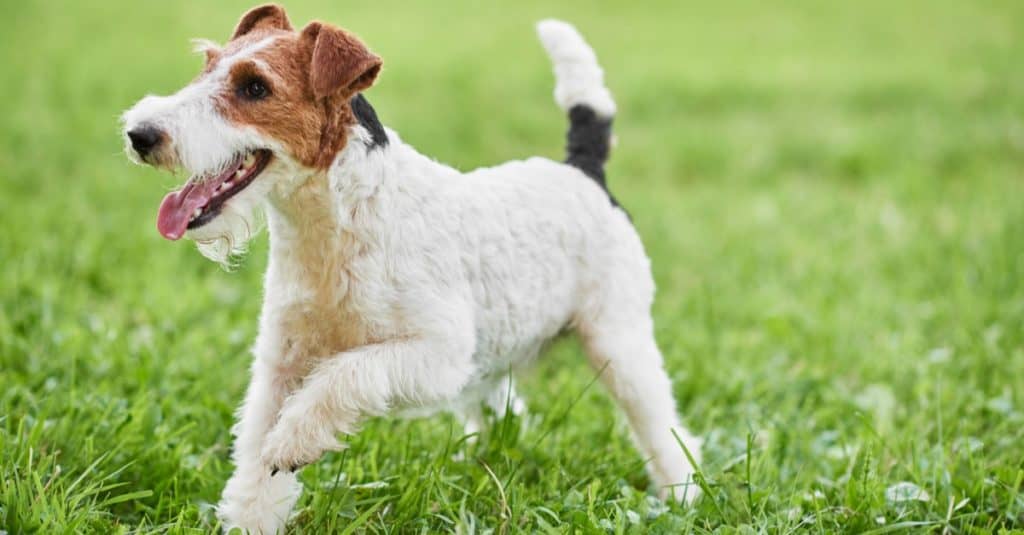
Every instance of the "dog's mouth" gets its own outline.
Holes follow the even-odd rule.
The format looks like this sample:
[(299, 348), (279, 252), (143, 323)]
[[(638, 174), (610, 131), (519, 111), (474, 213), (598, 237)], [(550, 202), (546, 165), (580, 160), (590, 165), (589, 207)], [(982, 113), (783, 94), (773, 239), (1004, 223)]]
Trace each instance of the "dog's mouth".
[(180, 239), (187, 230), (198, 228), (210, 222), (218, 216), (224, 203), (247, 187), (267, 166), (273, 157), (271, 151), (264, 149), (256, 149), (236, 156), (225, 170), (214, 176), (198, 175), (191, 177), (184, 187), (167, 195), (160, 205), (157, 221), (157, 228), (161, 235), (170, 240)]

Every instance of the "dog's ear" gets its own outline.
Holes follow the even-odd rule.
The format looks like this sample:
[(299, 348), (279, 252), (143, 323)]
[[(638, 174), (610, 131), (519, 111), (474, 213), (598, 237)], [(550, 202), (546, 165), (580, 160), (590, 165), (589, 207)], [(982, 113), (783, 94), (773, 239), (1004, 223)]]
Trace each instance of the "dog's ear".
[(233, 40), (259, 28), (274, 29), (292, 31), (293, 29), (284, 9), (284, 8), (276, 4), (267, 4), (253, 8), (244, 14), (238, 24), (232, 36)]
[(311, 53), (309, 67), (310, 85), (316, 100), (338, 93), (348, 97), (371, 86), (374, 82), (382, 66), (381, 58), (369, 51), (361, 41), (354, 36), (339, 28), (319, 22), (312, 22), (303, 29), (300, 40)]

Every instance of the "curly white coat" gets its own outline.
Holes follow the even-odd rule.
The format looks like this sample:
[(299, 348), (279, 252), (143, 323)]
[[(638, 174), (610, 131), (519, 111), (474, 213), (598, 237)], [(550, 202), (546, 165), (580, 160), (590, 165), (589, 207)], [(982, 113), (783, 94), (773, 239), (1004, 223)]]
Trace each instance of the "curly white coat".
[[(265, 215), (270, 234), (270, 256), (251, 381), (235, 430), (235, 470), (217, 510), (225, 525), (268, 534), (282, 530), (301, 488), (291, 469), (316, 460), (324, 451), (340, 447), (336, 435), (355, 432), (361, 419), (398, 410), (451, 409), (466, 417), (468, 431), (479, 430), (481, 401), (501, 412), (507, 405), (519, 410), (507, 371), (533, 359), (549, 339), (570, 328), (580, 335), (590, 362), (628, 417), (639, 449), (649, 460), (650, 474), (662, 493), (691, 499), (698, 494), (691, 484), (692, 470), (672, 431), (699, 457), (700, 445), (679, 423), (669, 380), (653, 336), (651, 306), (655, 288), (641, 240), (625, 213), (611, 204), (606, 193), (578, 169), (540, 157), (462, 173), (419, 154), (388, 129), (389, 144), (368, 150), (369, 132), (359, 125), (327, 173), (307, 171), (276, 149), (277, 162), (230, 202), (216, 220), (187, 234), (208, 255), (224, 263), (250, 239)], [(170, 97), (147, 97), (125, 115), (126, 127), (156, 118), (173, 132), (187, 168), (215, 168), (240, 150), (255, 145), (279, 148), (278, 142), (224, 121), (203, 99), (219, 78), (214, 74)], [(616, 109), (591, 49), (569, 24), (545, 20), (537, 29), (556, 66), (556, 99), (564, 111), (579, 103), (610, 119)], [(227, 72), (231, 63), (264, 43), (223, 61), (218, 68)]]

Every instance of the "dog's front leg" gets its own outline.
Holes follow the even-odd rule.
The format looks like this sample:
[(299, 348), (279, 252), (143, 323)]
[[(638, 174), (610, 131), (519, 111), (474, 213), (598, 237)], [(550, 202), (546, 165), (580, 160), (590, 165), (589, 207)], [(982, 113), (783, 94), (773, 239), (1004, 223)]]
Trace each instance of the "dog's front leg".
[(232, 457), (235, 464), (235, 471), (225, 487), (217, 512), (225, 531), (237, 527), (248, 533), (272, 534), (282, 532), (290, 512), (302, 488), (293, 473), (278, 474), (273, 477), (267, 471), (260, 469), (259, 455), (265, 438), (277, 419), (277, 415), (286, 397), (292, 390), (295, 378), (283, 374), (271, 364), (257, 356), (252, 367), (252, 376), (244, 402), (239, 412), (239, 419), (232, 431), (235, 436)]
[(265, 470), (271, 473), (289, 472), (318, 459), (325, 450), (339, 449), (336, 433), (352, 433), (363, 416), (382, 415), (395, 404), (421, 406), (451, 399), (461, 391), (473, 373), (471, 344), (442, 340), (428, 340), (418, 339), (373, 344), (339, 354), (325, 361), (304, 381), (303, 386), (287, 399), (276, 424), (264, 443), (261, 458)]

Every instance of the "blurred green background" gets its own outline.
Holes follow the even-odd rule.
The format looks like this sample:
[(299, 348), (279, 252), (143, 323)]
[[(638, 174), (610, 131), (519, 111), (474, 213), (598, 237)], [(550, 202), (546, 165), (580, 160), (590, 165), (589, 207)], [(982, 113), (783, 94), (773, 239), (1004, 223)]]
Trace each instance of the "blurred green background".
[[(705, 439), (703, 471), (711, 492), (692, 508), (663, 504), (645, 494), (648, 482), (624, 427), (571, 340), (560, 343), (521, 383), (531, 416), (500, 421), (477, 444), (467, 445), (452, 418), (372, 421), (343, 454), (332, 454), (302, 473), (308, 487), (291, 528), (313, 533), (349, 528), (358, 532), (749, 532), (899, 530), (974, 533), (1024, 525), (1024, 74), (1024, 3), (1017, 1), (931, 2), (545, 2), (286, 2), (294, 25), (321, 18), (357, 32), (386, 62), (377, 86), (366, 93), (382, 120), (425, 154), (464, 169), (532, 155), (561, 158), (565, 120), (552, 101), (553, 76), (531, 25), (553, 15), (576, 23), (596, 49), (620, 108), (609, 185), (632, 214), (652, 259), (659, 289), (655, 310), (659, 336), (686, 422)], [(225, 40), (249, 3), (236, 2), (7, 2), (0, 25), (0, 445), (0, 532), (180, 532), (217, 529), (211, 509), (230, 470), (228, 429), (247, 380), (248, 348), (255, 333), (267, 239), (262, 236), (237, 273), (224, 273), (186, 244), (163, 241), (153, 227), (162, 194), (184, 178), (130, 165), (122, 155), (117, 116), (145, 93), (172, 93), (199, 73), (202, 58), (189, 52), (193, 36)]]

